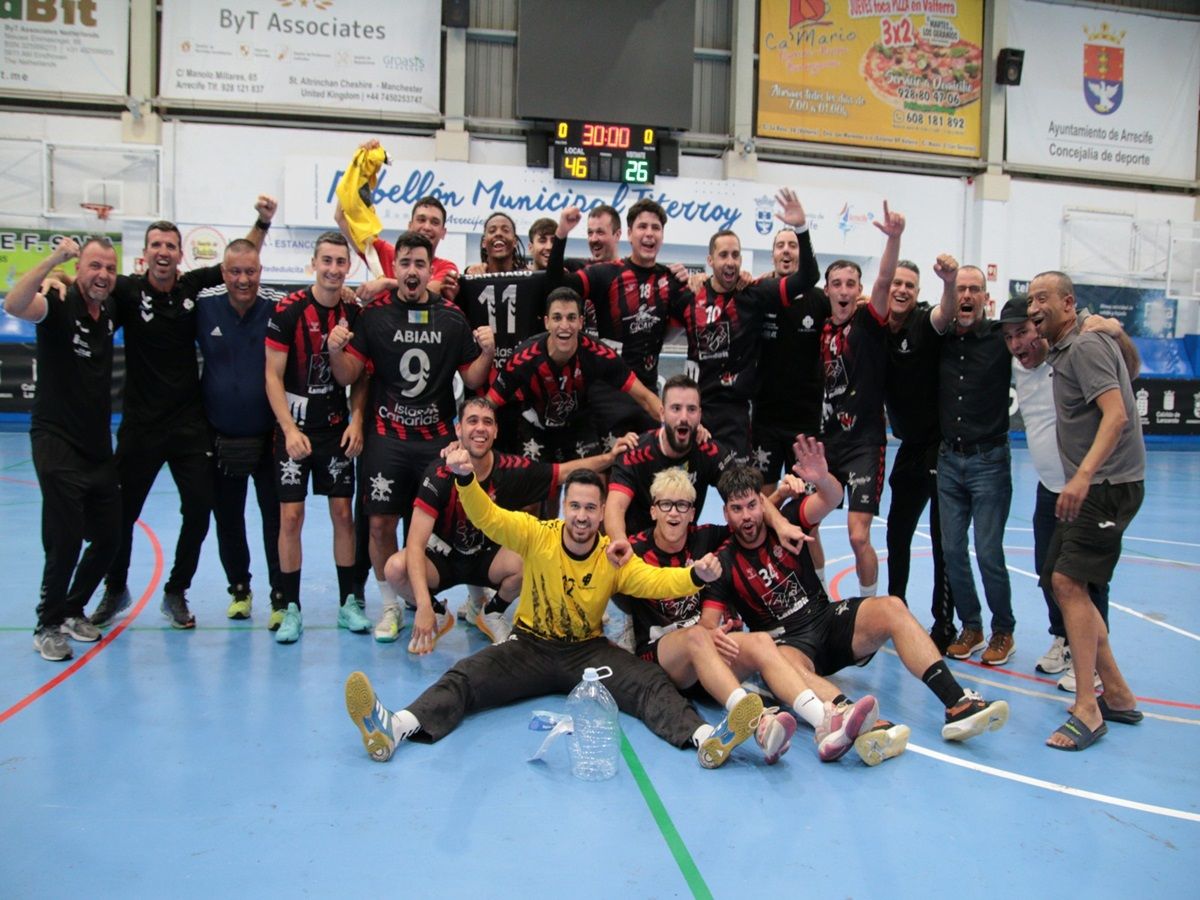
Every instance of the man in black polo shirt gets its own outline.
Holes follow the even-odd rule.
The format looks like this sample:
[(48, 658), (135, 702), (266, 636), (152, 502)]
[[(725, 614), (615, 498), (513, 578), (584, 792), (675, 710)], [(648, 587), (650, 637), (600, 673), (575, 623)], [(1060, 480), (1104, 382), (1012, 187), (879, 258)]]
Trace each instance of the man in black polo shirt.
[[(167, 464), (180, 494), (182, 521), (173, 566), (165, 585), (161, 610), (175, 628), (187, 629), (195, 626), (185, 595), (198, 565), (200, 551), (208, 529), (212, 497), (209, 430), (203, 407), (196, 347), (196, 297), (202, 289), (223, 283), (220, 264), (179, 273), (183, 247), (180, 232), (172, 222), (158, 221), (147, 227), (144, 252), (146, 274), (118, 278), (113, 294), (117, 309), (116, 324), (124, 328), (126, 372), (122, 423), (118, 431), (116, 457), (122, 488), (121, 544), (107, 575), (105, 595), (91, 622), (101, 628), (130, 603), (127, 581), (134, 526), (163, 463)], [(258, 217), (245, 239), (259, 249), (277, 207), (275, 199), (260, 195), (255, 206)]]
[(893, 434), (901, 441), (889, 478), (891, 502), (887, 517), (888, 593), (907, 601), (912, 539), (927, 502), (930, 507), (930, 532), (934, 570), (931, 637), (942, 654), (955, 637), (954, 611), (943, 559), (936, 474), (940, 430), (937, 406), (930, 401), (937, 396), (942, 335), (954, 317), (957, 261), (947, 253), (940, 256), (933, 269), (943, 283), (942, 299), (938, 307), (916, 302), (921, 288), (918, 265), (905, 259), (898, 262), (889, 293), (888, 306), (886, 407)]
[[(5, 313), (37, 324), (38, 383), (30, 427), (32, 458), (43, 497), (42, 530), (45, 560), (33, 647), (48, 661), (61, 661), (73, 656), (67, 637), (86, 642), (98, 641), (101, 632), (84, 617), (84, 609), (117, 549), (121, 515), (120, 492), (110, 433), (114, 306), (110, 296), (117, 279), (116, 254), (108, 240), (92, 238), (81, 247), (67, 236), (47, 258), (24, 275), (9, 291), (4, 302)], [(44, 295), (38, 287), (54, 267), (78, 256), (77, 278), (61, 299), (55, 289)], [(85, 539), (91, 542), (80, 558), (80, 549)]]
[[(1008, 413), (1011, 364), (1000, 324), (986, 318), (987, 291), (984, 273), (975, 266), (963, 266), (956, 271), (956, 322), (943, 338), (938, 393), (942, 440), (938, 454), (937, 481), (943, 551), (953, 600), (963, 626), (960, 636), (947, 647), (946, 656), (964, 660), (983, 649), (981, 660), (986, 665), (1004, 665), (1015, 650), (1011, 589), (1004, 555), (1003, 538), (1012, 492)], [(984, 639), (980, 604), (971, 570), (966, 535), (973, 521), (976, 555), (991, 616), (991, 640)]]

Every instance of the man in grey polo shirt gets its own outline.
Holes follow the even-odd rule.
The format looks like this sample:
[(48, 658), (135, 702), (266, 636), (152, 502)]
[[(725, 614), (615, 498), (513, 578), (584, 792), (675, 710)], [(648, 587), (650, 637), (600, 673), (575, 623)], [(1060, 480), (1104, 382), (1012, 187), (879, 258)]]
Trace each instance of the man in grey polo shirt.
[(1064, 273), (1052, 271), (1037, 275), (1030, 285), (1030, 316), (1040, 335), (1050, 342), (1049, 361), (1054, 371), (1053, 386), (1059, 450), (1067, 479), (1056, 504), (1057, 526), (1049, 548), (1042, 577), (1050, 586), (1063, 614), (1076, 672), (1098, 672), (1105, 691), (1098, 698), (1088, 691), (1078, 692), (1068, 720), (1047, 740), (1047, 745), (1062, 750), (1084, 750), (1107, 732), (1107, 720), (1135, 725), (1142, 717), (1134, 695), (1119, 670), (1104, 623), (1088, 595), (1087, 585), (1109, 582), (1121, 551), (1121, 536), (1140, 507), (1144, 494), (1145, 451), (1130, 378), (1113, 339), (1093, 332), (1076, 334), (1077, 315), (1072, 283)]

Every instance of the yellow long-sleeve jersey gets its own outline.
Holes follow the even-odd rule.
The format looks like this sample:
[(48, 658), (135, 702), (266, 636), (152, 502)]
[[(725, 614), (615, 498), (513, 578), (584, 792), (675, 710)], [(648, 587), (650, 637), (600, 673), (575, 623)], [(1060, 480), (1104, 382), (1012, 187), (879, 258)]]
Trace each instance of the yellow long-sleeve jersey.
[(505, 510), (495, 505), (473, 477), (469, 485), (459, 487), (459, 498), (470, 521), (495, 542), (518, 553), (524, 561), (524, 573), (515, 622), (542, 637), (559, 640), (580, 641), (602, 635), (602, 616), (612, 595), (617, 592), (640, 598), (664, 599), (693, 593), (697, 587), (690, 568), (660, 568), (649, 565), (635, 555), (620, 569), (612, 565), (604, 553), (610, 538), (602, 535), (589, 555), (580, 559), (567, 551), (562, 542), (563, 520), (540, 520), (526, 513)]

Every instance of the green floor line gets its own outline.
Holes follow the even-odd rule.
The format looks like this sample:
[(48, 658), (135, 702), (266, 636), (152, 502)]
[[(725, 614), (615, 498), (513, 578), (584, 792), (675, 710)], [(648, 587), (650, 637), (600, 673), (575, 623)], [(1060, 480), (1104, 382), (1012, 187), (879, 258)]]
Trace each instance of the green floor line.
[(8, 471), (12, 469), (31, 464), (32, 460), (27, 458), (0, 468), (0, 471)]
[(684, 843), (636, 753), (622, 731), (621, 740), (622, 754), (662, 835), (694, 897), (710, 900), (713, 896), (690, 853)]

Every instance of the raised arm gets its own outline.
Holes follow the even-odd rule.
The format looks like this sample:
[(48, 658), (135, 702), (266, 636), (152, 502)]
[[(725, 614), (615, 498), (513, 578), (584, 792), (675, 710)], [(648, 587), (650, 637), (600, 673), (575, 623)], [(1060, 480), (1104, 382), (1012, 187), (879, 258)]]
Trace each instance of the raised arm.
[(799, 198), (793, 190), (786, 188), (777, 193), (775, 199), (782, 209), (774, 214), (777, 218), (796, 233), (800, 252), (798, 271), (784, 279), (786, 298), (794, 297), (812, 288), (819, 281), (820, 273), (813, 249), (805, 212)]
[(256, 248), (261, 250), (266, 234), (270, 227), (274, 216), (277, 210), (277, 202), (274, 198), (267, 195), (259, 195), (255, 207), (257, 218), (245, 236)]
[(900, 238), (905, 226), (905, 220), (903, 215), (889, 210), (886, 199), (883, 204), (883, 216), (881, 220), (876, 220), (872, 223), (888, 237), (880, 262), (880, 268), (871, 293), (871, 305), (879, 322), (886, 320), (888, 313), (888, 298), (900, 253)]
[(36, 323), (45, 318), (47, 307), (45, 295), (41, 291), (42, 282), (56, 266), (79, 256), (80, 248), (77, 242), (69, 237), (63, 237), (52, 253), (23, 275), (9, 291), (4, 300), (3, 308), (6, 313), (20, 319)]
[(823, 444), (814, 438), (799, 434), (793, 446), (797, 459), (793, 471), (808, 483), (816, 485), (818, 491), (803, 500), (802, 517), (810, 526), (817, 524), (839, 505), (842, 499), (843, 488), (840, 482), (829, 473)]
[(940, 334), (944, 333), (955, 317), (956, 297), (955, 286), (958, 262), (951, 254), (940, 254), (934, 264), (934, 272), (943, 281), (943, 288), (939, 304), (931, 312), (930, 321), (935, 330)]
[(584, 291), (583, 281), (577, 274), (565, 272), (564, 262), (566, 241), (570, 232), (582, 218), (582, 214), (578, 207), (569, 207), (561, 213), (546, 271), (547, 292), (561, 286), (571, 287), (582, 295)]

